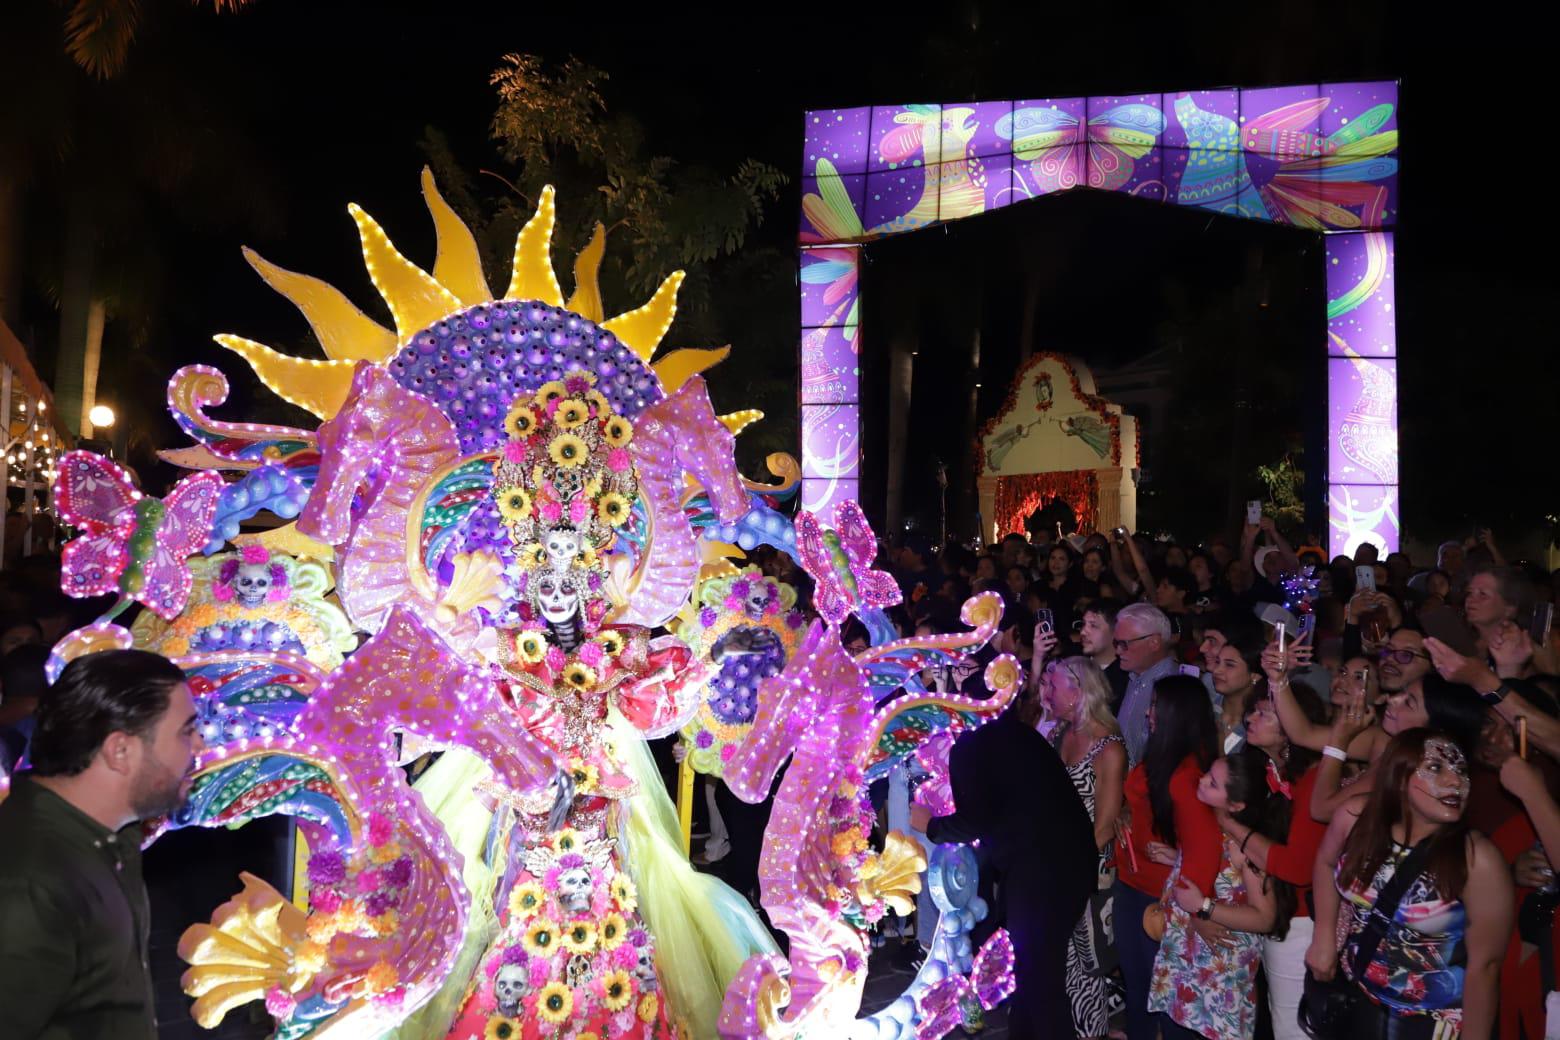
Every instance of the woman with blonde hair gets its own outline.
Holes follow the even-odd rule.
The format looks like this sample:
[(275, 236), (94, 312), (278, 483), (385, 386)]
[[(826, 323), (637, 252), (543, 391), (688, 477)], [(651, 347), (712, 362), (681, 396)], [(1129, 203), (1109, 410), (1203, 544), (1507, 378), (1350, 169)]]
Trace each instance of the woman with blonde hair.
[(1103, 958), (1112, 948), (1112, 937), (1107, 931), (1109, 894), (1114, 878), (1109, 863), (1109, 852), (1123, 801), (1122, 790), (1128, 762), (1125, 747), (1111, 704), (1112, 690), (1101, 668), (1088, 656), (1074, 656), (1048, 662), (1040, 676), (1040, 693), (1050, 715), (1058, 721), (1050, 737), (1093, 824), (1098, 858), (1098, 890), (1075, 929), (1067, 951), (1066, 982), (1074, 1027), (1079, 1038), (1105, 1037), (1109, 1031), (1106, 979), (1110, 966)]

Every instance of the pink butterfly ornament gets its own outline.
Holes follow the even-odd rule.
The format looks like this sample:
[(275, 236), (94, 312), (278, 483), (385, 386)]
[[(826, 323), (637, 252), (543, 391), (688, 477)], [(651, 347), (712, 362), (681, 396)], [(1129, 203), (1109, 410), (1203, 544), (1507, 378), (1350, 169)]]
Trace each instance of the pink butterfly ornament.
[(86, 599), (113, 592), (138, 601), (166, 620), (172, 620), (184, 609), (193, 582), (183, 562), (206, 544), (225, 481), (215, 471), (200, 472), (179, 482), (164, 500), (145, 495), (135, 488), (127, 472), (114, 462), (89, 451), (71, 451), (61, 459), (54, 492), (55, 507), (61, 519), (83, 532), (65, 546), (62, 556), (62, 588), (69, 596)]
[(853, 500), (844, 500), (835, 508), (833, 530), (824, 528), (815, 514), (805, 510), (799, 513), (795, 522), (798, 550), (804, 570), (815, 580), (814, 606), (827, 622), (836, 625), (855, 609), (892, 606), (902, 601), (901, 593), (891, 574), (871, 568), (877, 549), (875, 535), (859, 504)]

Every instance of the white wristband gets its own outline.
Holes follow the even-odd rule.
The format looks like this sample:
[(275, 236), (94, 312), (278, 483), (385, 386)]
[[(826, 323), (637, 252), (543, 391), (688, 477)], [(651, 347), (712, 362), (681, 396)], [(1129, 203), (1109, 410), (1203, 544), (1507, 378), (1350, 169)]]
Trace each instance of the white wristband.
[(1347, 762), (1347, 755), (1344, 750), (1332, 745), (1327, 745), (1321, 750), (1322, 755), (1333, 758), (1341, 762)]

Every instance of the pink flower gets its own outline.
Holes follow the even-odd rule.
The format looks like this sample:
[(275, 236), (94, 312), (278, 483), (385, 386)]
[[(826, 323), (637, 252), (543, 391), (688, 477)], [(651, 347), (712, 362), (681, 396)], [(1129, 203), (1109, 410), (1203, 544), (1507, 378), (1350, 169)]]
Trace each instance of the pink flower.
[(355, 882), (356, 888), (359, 893), (370, 893), (381, 887), (382, 879), (380, 872), (376, 870), (366, 870), (358, 875)]
[(518, 464), (523, 463), (526, 457), (526, 446), (524, 442), (512, 440), (505, 443), (504, 454), (505, 460), (510, 463)]
[(630, 944), (622, 944), (612, 951), (612, 959), (614, 967), (623, 970), (632, 970), (637, 964), (637, 949)]
[(549, 646), (544, 659), (545, 663), (549, 669), (555, 672), (561, 670), (567, 661), (564, 652), (558, 646)]
[(570, 521), (576, 524), (581, 523), (589, 516), (589, 501), (583, 496), (576, 496), (570, 503), (569, 513)]
[(632, 459), (626, 448), (614, 448), (607, 453), (606, 464), (609, 470), (615, 473), (627, 472), (632, 466)]
[(542, 958), (533, 958), (528, 967), (530, 985), (535, 989), (539, 989), (548, 983), (550, 975), (550, 963)]
[(373, 997), (373, 1002), (376, 1006), (392, 1009), (398, 1009), (403, 1002), (406, 994), (405, 986), (397, 985)]
[(549, 522), (555, 522), (561, 519), (562, 515), (562, 508), (559, 502), (550, 499), (542, 501), (539, 505), (539, 511), (543, 520)]
[(720, 751), (720, 757), (723, 763), (730, 761), (736, 752), (736, 745), (732, 744), (725, 744)]
[(591, 384), (587, 379), (579, 375), (573, 375), (565, 378), (565, 387), (568, 393), (575, 395), (583, 395), (589, 391)]
[(263, 564), (269, 561), (269, 551), (262, 545), (246, 545), (242, 551), (242, 559), (245, 564)]
[(380, 847), (390, 841), (394, 833), (394, 826), (393, 821), (374, 810), (369, 816), (369, 842), (371, 846)]
[(600, 664), (605, 652), (600, 644), (592, 641), (583, 644), (576, 655), (580, 661), (593, 668)]
[(342, 901), (340, 894), (333, 889), (323, 888), (309, 892), (310, 903), (318, 912), (325, 914), (333, 914), (340, 908)]
[(726, 610), (734, 612), (742, 609), (743, 605), (741, 600), (736, 595), (729, 595), (724, 600), (722, 605)]
[(265, 1000), (266, 1012), (279, 1021), (284, 1021), (291, 1018), (296, 1008), (296, 1001), (290, 993), (278, 987), (274, 987), (266, 993)]

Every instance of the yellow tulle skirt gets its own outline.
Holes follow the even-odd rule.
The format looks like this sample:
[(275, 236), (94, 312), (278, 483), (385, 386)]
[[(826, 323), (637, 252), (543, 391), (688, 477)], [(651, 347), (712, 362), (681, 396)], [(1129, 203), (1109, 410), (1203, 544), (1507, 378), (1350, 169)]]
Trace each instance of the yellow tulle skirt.
[[(639, 912), (653, 937), (658, 978), (667, 996), (673, 1022), (684, 1028), (688, 1040), (714, 1039), (725, 990), (746, 960), (754, 954), (779, 952), (771, 935), (746, 900), (718, 879), (695, 871), (684, 854), (676, 809), (643, 738), (614, 711), (607, 731), (626, 774), (637, 782), (638, 792), (628, 801), (621, 831), (627, 847), (627, 866), (638, 893)], [(504, 867), (502, 849), (491, 866), (481, 859), (493, 815), (474, 797), (473, 788), (490, 774), (487, 766), (471, 753), (453, 748), (433, 764), (414, 785), (465, 859), (463, 878), (472, 898), (465, 939), (449, 979), (433, 999), (388, 1036), (400, 1040), (437, 1040), (446, 1036), (469, 991), (482, 956), (500, 930), (493, 902), (494, 886)]]

